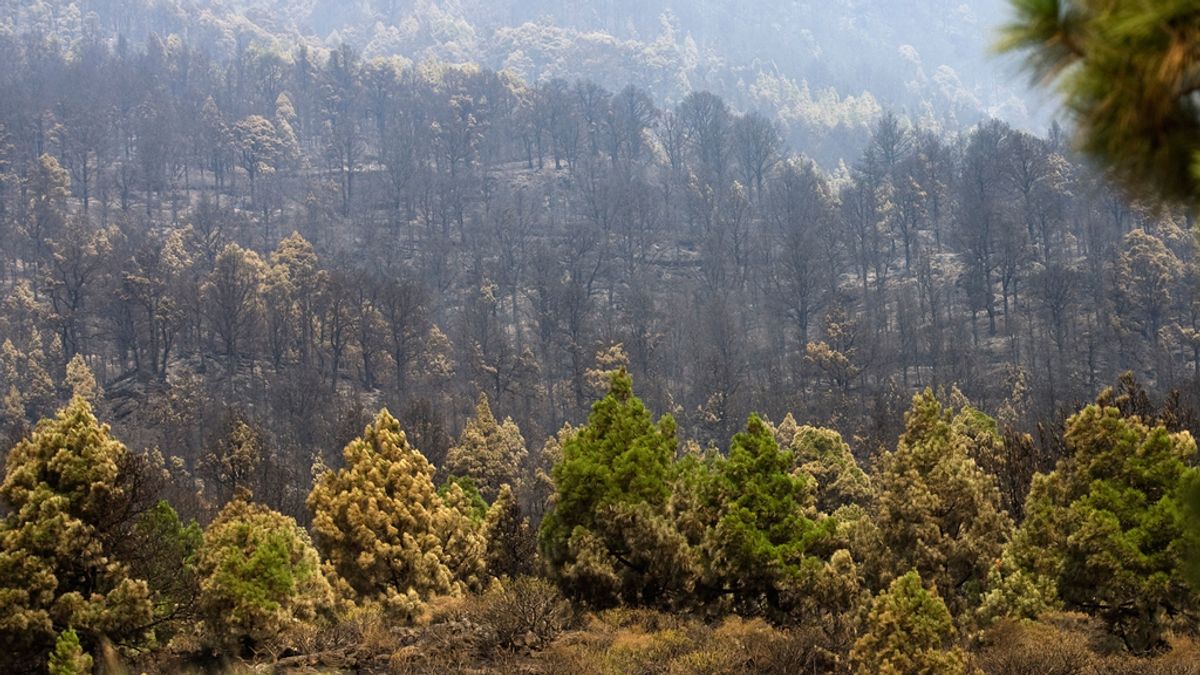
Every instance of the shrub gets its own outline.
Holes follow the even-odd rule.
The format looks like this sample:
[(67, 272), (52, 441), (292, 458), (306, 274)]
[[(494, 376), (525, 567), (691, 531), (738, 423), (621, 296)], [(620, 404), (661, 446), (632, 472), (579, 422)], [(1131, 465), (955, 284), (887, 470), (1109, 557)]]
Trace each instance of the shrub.
[(199, 607), (205, 639), (214, 648), (239, 651), (244, 655), (262, 652), (277, 654), (288, 648), (294, 648), (314, 629), (318, 618), (332, 610), (333, 596), (331, 586), (323, 574), (317, 553), (304, 530), (293, 519), (260, 505), (237, 498), (226, 506), (205, 532), (198, 558), (197, 571), (200, 581)]
[(745, 672), (787, 674), (803, 672), (833, 672), (838, 662), (836, 656), (821, 648), (822, 637), (819, 631), (807, 629), (783, 630), (772, 626), (760, 618), (748, 619), (730, 617), (714, 630), (711, 636), (704, 640), (700, 649), (678, 657), (670, 663), (669, 673), (681, 675), (732, 675)]
[(978, 650), (979, 664), (988, 675), (1072, 675), (1078, 673), (1095, 672), (1096, 659), (1089, 647), (1087, 637), (1083, 632), (1048, 623), (1014, 620), (1003, 620), (983, 635), (984, 646)]
[(661, 631), (649, 633), (634, 630), (622, 631), (617, 634), (605, 658), (606, 670), (629, 675), (648, 675), (664, 672), (668, 663), (695, 648), (696, 642), (680, 629), (668, 629)]
[(469, 611), (470, 618), (478, 624), (482, 633), (480, 645), (481, 651), (489, 654), (499, 651), (512, 651), (546, 645), (573, 623), (573, 611), (569, 604), (553, 584), (535, 577), (520, 577), (500, 587), (495, 588), (479, 599), (475, 607)]

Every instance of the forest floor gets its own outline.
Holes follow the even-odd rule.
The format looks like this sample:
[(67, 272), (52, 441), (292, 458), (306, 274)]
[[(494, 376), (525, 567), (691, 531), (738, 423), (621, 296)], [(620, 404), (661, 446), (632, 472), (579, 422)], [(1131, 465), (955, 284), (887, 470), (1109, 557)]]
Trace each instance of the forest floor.
[[(168, 651), (135, 665), (135, 673), (276, 673), (280, 674), (387, 673), (446, 675), (450, 673), (576, 675), (599, 673), (618, 675), (673, 675), (758, 673), (854, 673), (850, 655), (854, 635), (839, 635), (827, 624), (780, 628), (756, 618), (727, 617), (713, 622), (696, 616), (622, 607), (602, 612), (560, 612), (560, 608), (532, 606), (480, 607), (479, 598), (438, 601), (421, 626), (391, 626), (379, 621), (346, 621), (317, 639), (310, 653), (282, 655), (274, 659), (222, 659), (203, 662)], [(1143, 659), (1115, 652), (1101, 627), (1083, 614), (1053, 614), (1037, 622), (1005, 623), (965, 640), (975, 667), (988, 674), (1200, 675), (1200, 642), (1183, 638), (1174, 640), (1169, 651)]]

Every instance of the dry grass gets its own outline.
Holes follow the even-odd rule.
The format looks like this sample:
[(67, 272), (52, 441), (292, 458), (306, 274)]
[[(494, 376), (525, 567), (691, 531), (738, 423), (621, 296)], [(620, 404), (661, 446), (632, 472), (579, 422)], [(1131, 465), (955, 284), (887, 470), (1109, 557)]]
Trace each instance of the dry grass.
[(837, 671), (836, 659), (818, 647), (814, 634), (802, 629), (782, 629), (771, 626), (760, 619), (748, 620), (732, 617), (713, 627), (695, 619), (643, 610), (609, 610), (594, 617), (585, 630), (565, 635), (538, 656), (543, 672), (553, 675), (569, 675), (583, 672), (628, 675), (713, 675), (743, 673), (824, 673)]
[[(236, 660), (200, 663), (181, 657), (140, 664), (133, 672), (298, 673), (352, 672), (443, 675), (462, 673), (517, 675), (699, 675), (849, 673), (845, 658), (827, 650), (825, 633), (815, 627), (781, 628), (759, 619), (729, 617), (713, 625), (696, 617), (642, 609), (622, 608), (577, 616), (554, 587), (539, 579), (517, 580), (478, 597), (436, 599), (430, 603), (421, 626), (392, 625), (380, 610), (358, 609), (318, 635), (312, 645), (314, 653), (271, 664), (249, 665)], [(1045, 616), (1041, 622), (1004, 622), (987, 631), (972, 651), (978, 665), (989, 675), (1200, 675), (1200, 640), (1182, 637), (1174, 639), (1168, 652), (1142, 660), (1116, 652), (1100, 625), (1083, 615), (1062, 613)]]
[(988, 631), (976, 653), (979, 664), (988, 675), (1200, 675), (1200, 645), (1195, 638), (1180, 637), (1172, 640), (1169, 651), (1153, 657), (1139, 658), (1115, 651), (1115, 645), (1096, 622), (1081, 614), (1062, 613), (1049, 615), (1038, 622), (1003, 622)]

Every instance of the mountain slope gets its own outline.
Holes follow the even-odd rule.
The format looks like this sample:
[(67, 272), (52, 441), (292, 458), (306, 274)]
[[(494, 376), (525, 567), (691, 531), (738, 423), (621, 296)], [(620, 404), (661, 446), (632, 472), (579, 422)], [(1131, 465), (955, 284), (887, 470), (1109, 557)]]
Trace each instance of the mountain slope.
[(1020, 127), (1039, 129), (1048, 121), (1012, 68), (988, 52), (992, 37), (1005, 16), (1006, 0), (899, 2), (895, 0), (851, 0), (835, 3), (806, 0), (767, 0), (748, 6), (736, 0), (603, 0), (490, 0), (358, 0), (91, 0), (78, 3), (55, 2), (21, 3), (3, 15), (15, 18), (10, 30), (53, 32), (66, 38), (94, 31), (139, 41), (149, 34), (177, 34), (227, 57), (254, 42), (289, 51), (299, 42), (317, 48), (349, 43), (368, 56), (478, 63), (496, 69), (507, 69), (535, 84), (554, 78), (589, 79), (614, 90), (632, 82), (649, 91), (660, 104), (673, 105), (693, 90), (711, 90), (740, 110), (758, 109), (777, 120), (792, 142), (828, 165), (839, 159), (848, 140), (854, 148), (883, 109), (891, 109), (929, 127), (955, 132), (991, 115)]

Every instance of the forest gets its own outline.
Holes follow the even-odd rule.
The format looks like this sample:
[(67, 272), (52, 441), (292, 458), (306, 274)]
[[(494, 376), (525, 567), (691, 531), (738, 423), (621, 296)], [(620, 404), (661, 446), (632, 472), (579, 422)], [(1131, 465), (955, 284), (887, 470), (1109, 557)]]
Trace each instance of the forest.
[(871, 122), (883, 109), (906, 110), (927, 126), (955, 130), (997, 115), (1024, 129), (1047, 125), (1051, 110), (1014, 75), (1013, 65), (983, 49), (1004, 17), (1005, 0), (923, 0), (918, 3), (897, 3), (892, 0), (843, 0), (834, 4), (801, 0), (758, 0), (752, 13), (738, 0), (485, 0), (222, 0), (218, 3), (182, 0), (7, 0), (13, 9), (0, 13), (0, 31), (7, 22), (15, 33), (52, 34), (67, 42), (92, 35), (141, 41), (148, 34), (185, 36), (189, 45), (224, 60), (258, 44), (290, 52), (301, 44), (317, 49), (352, 45), (366, 59), (397, 58), (410, 62), (470, 63), (507, 71), (528, 82), (587, 79), (616, 92), (630, 83), (648, 91), (660, 105), (674, 106), (694, 90), (712, 91), (738, 109), (759, 109), (776, 121), (784, 136), (817, 160), (834, 164), (851, 148), (860, 151)]
[[(692, 87), (662, 90), (651, 64), (636, 62), (637, 83), (560, 77), (553, 68), (490, 67), (425, 53), (421, 59), (268, 29), (219, 4), (195, 16), (166, 1), (136, 18), (116, 3), (0, 5), (0, 538), (0, 671), (18, 673), (245, 672), (804, 673), (1200, 673), (1200, 264), (1195, 214), (1200, 114), (1134, 123), (1080, 117), (1037, 134), (983, 115), (968, 125), (868, 105), (855, 119), (796, 132), (781, 109)], [(1087, 133), (1145, 132), (1154, 121), (1181, 135), (1114, 166)], [(823, 120), (842, 120), (845, 100), (810, 101)]]

